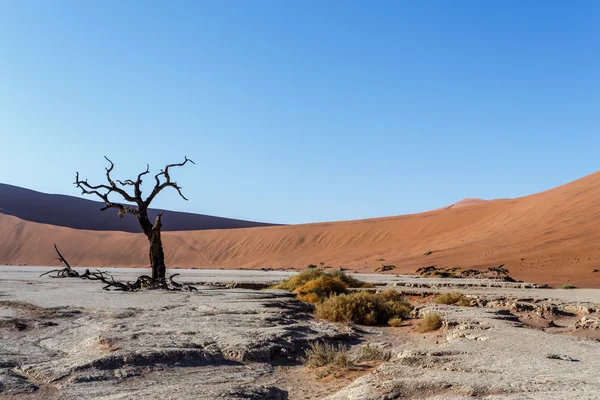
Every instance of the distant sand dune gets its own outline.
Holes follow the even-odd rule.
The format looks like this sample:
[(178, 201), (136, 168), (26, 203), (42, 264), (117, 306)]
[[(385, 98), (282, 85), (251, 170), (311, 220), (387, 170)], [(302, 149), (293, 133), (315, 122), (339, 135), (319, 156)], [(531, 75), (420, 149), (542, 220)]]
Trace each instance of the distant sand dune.
[(449, 208), (458, 208), (465, 207), (482, 204), (490, 202), (487, 200), (476, 198), (465, 198), (456, 203), (452, 204)]
[[(406, 273), (424, 265), (455, 266), (482, 268), (504, 264), (516, 279), (554, 284), (569, 282), (579, 286), (600, 287), (600, 273), (592, 273), (593, 268), (600, 268), (600, 172), (548, 191), (517, 199), (475, 202), (467, 207), (454, 207), (418, 214), (356, 221), (220, 230), (164, 232), (168, 266), (177, 267), (220, 268), (303, 267), (309, 263), (324, 262), (335, 267), (342, 265), (366, 272), (372, 271), (383, 262), (374, 261), (382, 257), (386, 264), (396, 264), (394, 272)], [(56, 242), (72, 264), (90, 266), (147, 266), (147, 245), (144, 235), (120, 232), (84, 231), (35, 223), (0, 214), (0, 261), (7, 264), (55, 265), (52, 243)], [(429, 250), (435, 251), (429, 256), (422, 255)]]
[[(123, 219), (115, 218), (116, 212), (100, 211), (104, 204), (90, 199), (56, 194), (47, 194), (11, 185), (0, 183), (0, 213), (14, 216), (28, 221), (79, 229), (111, 231), (139, 232), (139, 222), (131, 215), (127, 213)], [(232, 219), (199, 214), (149, 209), (149, 215), (153, 220), (160, 211), (164, 211), (165, 222), (163, 231), (171, 231), (240, 228), (273, 225), (257, 222)]]

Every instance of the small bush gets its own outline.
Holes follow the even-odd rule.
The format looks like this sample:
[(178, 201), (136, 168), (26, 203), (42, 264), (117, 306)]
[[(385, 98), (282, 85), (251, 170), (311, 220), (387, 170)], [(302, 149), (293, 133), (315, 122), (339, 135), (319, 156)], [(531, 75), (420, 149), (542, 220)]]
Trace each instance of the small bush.
[(352, 363), (348, 355), (347, 349), (341, 345), (336, 346), (319, 342), (309, 343), (308, 348), (305, 353), (305, 356), (300, 359), (305, 366), (312, 369), (327, 366), (335, 366), (339, 368), (348, 368), (352, 366)]
[(287, 290), (297, 294), (299, 300), (311, 303), (316, 303), (331, 296), (331, 295), (345, 293), (348, 287), (355, 288), (375, 287), (372, 283), (363, 282), (344, 273), (338, 270), (332, 271), (328, 273), (315, 268), (310, 268), (297, 274), (278, 284), (270, 288)]
[(303, 302), (315, 304), (321, 301), (321, 298), (315, 293), (309, 293), (301, 295), (297, 295), (297, 299)]
[(442, 327), (442, 319), (437, 313), (429, 313), (425, 314), (419, 322), (417, 326), (417, 332), (423, 333), (437, 330)]
[(290, 278), (276, 285), (272, 286), (273, 289), (281, 289), (291, 291), (295, 290), (309, 281), (316, 279), (324, 275), (324, 272), (316, 269), (308, 269), (290, 277)]
[(564, 284), (560, 286), (559, 285), (558, 289), (576, 289), (577, 287), (571, 284)]
[(454, 305), (465, 306), (469, 306), (470, 304), (469, 300), (462, 294), (457, 292), (452, 293), (448, 293), (442, 294), (435, 298), (432, 302), (439, 304)]
[(395, 317), (388, 320), (388, 324), (393, 327), (400, 327), (403, 321), (402, 318)]
[(388, 361), (391, 357), (391, 352), (384, 350), (379, 347), (375, 346), (366, 345), (361, 348), (361, 352), (359, 356), (358, 361)]
[(377, 321), (377, 317), (375, 309), (375, 305), (369, 293), (363, 292), (334, 296), (317, 305), (316, 310), (317, 317), (334, 322), (353, 322), (366, 325), (374, 325)]
[(595, 269), (591, 272), (595, 273), (600, 272), (600, 270), (599, 269)]
[(324, 274), (318, 278), (307, 282), (303, 285), (294, 290), (294, 293), (298, 294), (298, 298), (302, 301), (308, 301), (306, 302), (316, 303), (321, 300), (330, 296), (345, 293), (347, 287), (343, 282), (328, 275)]
[(385, 259), (381, 258), (379, 258), (374, 261), (379, 262), (385, 261)]
[(336, 279), (342, 282), (350, 288), (365, 288), (374, 287), (373, 283), (365, 282), (361, 281), (355, 278), (344, 273), (343, 271), (336, 270), (328, 273), (331, 277)]
[(334, 322), (352, 322), (363, 325), (374, 325), (378, 323), (386, 323), (393, 318), (405, 318), (409, 317), (412, 307), (399, 292), (392, 290), (378, 293), (362, 292), (357, 292), (330, 297), (316, 306), (316, 311), (317, 317)]
[(309, 269), (316, 269), (317, 267), (318, 266), (314, 264), (310, 264), (306, 267)]
[(427, 256), (433, 253), (433, 251), (431, 250), (427, 251), (422, 255)]

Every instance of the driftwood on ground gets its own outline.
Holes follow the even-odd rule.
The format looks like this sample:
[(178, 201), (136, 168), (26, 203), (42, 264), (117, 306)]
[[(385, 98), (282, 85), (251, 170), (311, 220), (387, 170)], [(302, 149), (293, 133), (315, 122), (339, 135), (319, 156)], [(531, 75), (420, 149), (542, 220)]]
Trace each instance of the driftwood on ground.
[(159, 279), (155, 279), (146, 275), (142, 275), (134, 282), (120, 282), (115, 280), (113, 276), (109, 272), (97, 270), (93, 273), (88, 269), (81, 275), (73, 269), (59, 251), (55, 243), (54, 247), (59, 257), (57, 259), (67, 266), (62, 269), (57, 269), (46, 272), (40, 275), (40, 277), (56, 272), (52, 278), (76, 278), (85, 279), (93, 281), (100, 281), (106, 285), (102, 288), (106, 290), (127, 291), (135, 291), (149, 289), (159, 289), (173, 291), (198, 291), (194, 286), (182, 284), (174, 281), (173, 278), (181, 274), (174, 274), (169, 277)]
[(72, 269), (70, 265), (62, 255), (54, 243), (54, 248), (58, 255), (57, 259), (62, 262), (66, 267), (62, 269), (57, 269), (49, 271), (40, 275), (40, 277), (51, 273), (56, 272), (56, 276), (50, 276), (53, 278), (61, 278), (72, 277), (76, 278), (80, 276), (78, 272)]

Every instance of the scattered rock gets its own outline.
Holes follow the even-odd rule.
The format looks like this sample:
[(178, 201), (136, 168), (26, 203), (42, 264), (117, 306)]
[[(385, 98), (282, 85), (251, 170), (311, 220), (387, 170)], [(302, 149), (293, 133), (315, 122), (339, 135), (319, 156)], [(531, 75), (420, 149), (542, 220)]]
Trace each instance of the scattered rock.
[(577, 362), (580, 361), (572, 358), (572, 357), (562, 354), (548, 354), (545, 358), (560, 360), (572, 362)]
[(252, 387), (238, 388), (221, 395), (222, 398), (233, 400), (288, 400), (288, 392), (273, 386), (258, 386), (256, 387)]
[(458, 267), (446, 268), (436, 267), (435, 265), (419, 268), (414, 272), (424, 278), (454, 278), (458, 279), (462, 278), (481, 279), (487, 279), (498, 280), (508, 282), (516, 282), (511, 276), (510, 278), (508, 269), (504, 268), (504, 264), (500, 265), (501, 266), (488, 268), (488, 270), (464, 269)]
[(587, 316), (583, 316), (580, 321), (576, 322), (575, 325), (575, 329), (600, 329), (600, 317), (594, 316), (593, 317)]

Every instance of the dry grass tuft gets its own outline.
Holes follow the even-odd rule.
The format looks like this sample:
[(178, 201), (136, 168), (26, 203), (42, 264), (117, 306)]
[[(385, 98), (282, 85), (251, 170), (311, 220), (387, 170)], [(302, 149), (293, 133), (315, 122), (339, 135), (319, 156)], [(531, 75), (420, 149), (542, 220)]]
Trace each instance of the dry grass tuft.
[(574, 289), (578, 288), (574, 285), (570, 284), (564, 284), (556, 288), (561, 289)]
[(304, 357), (300, 359), (305, 366), (311, 369), (327, 366), (334, 366), (340, 369), (345, 369), (350, 368), (353, 364), (349, 357), (347, 349), (342, 345), (334, 346), (334, 345), (318, 342), (310, 343)]
[(449, 293), (442, 294), (435, 298), (432, 302), (439, 304), (453, 305), (464, 306), (469, 306), (470, 304), (469, 300), (462, 294), (457, 292)]
[(293, 291), (297, 294), (299, 300), (312, 303), (318, 303), (321, 299), (326, 298), (332, 295), (338, 295), (336, 294), (346, 293), (347, 286), (342, 282), (325, 274), (324, 275), (316, 279), (307, 282)]
[(394, 318), (408, 318), (412, 307), (400, 293), (394, 290), (388, 290), (388, 291), (376, 293), (364, 292), (356, 292), (348, 294), (343, 294), (330, 297), (316, 306), (316, 313), (317, 317), (334, 322), (352, 322), (364, 325), (374, 325), (380, 323), (385, 323)]
[(276, 285), (272, 286), (273, 289), (280, 289), (285, 290), (292, 291), (312, 280), (317, 279), (325, 274), (325, 273), (317, 269), (313, 269), (311, 268), (292, 276), (288, 279), (283, 281)]
[(425, 314), (419, 322), (417, 326), (417, 332), (422, 333), (434, 331), (440, 329), (442, 326), (442, 318), (438, 314), (430, 312), (430, 313)]
[(402, 318), (395, 317), (388, 320), (388, 324), (393, 327), (400, 327), (403, 321)]
[(376, 346), (366, 345), (361, 348), (361, 352), (358, 361), (388, 361), (391, 357), (391, 352), (380, 348)]
[(276, 285), (272, 286), (273, 289), (281, 289), (290, 291), (296, 293), (301, 301), (312, 303), (317, 303), (333, 295), (345, 293), (347, 288), (359, 288), (374, 287), (374, 284), (363, 282), (350, 276), (341, 271), (337, 270), (328, 273), (318, 269), (310, 268)]
[(315, 293), (308, 293), (302, 295), (298, 294), (296, 298), (301, 301), (307, 303), (315, 304), (320, 302), (321, 298)]
[(327, 274), (331, 277), (338, 280), (343, 283), (350, 288), (371, 288), (375, 287), (374, 284), (368, 282), (364, 282), (344, 273), (344, 272), (339, 270), (335, 270)]

